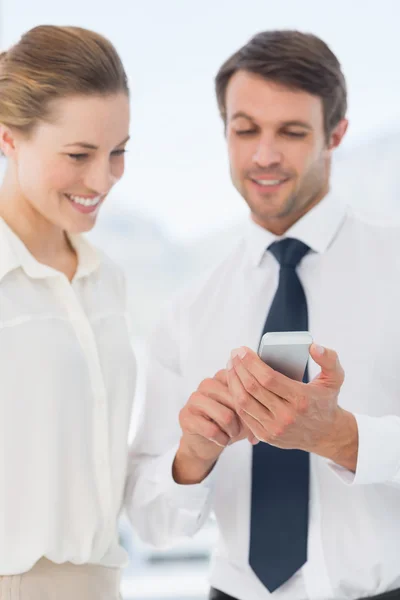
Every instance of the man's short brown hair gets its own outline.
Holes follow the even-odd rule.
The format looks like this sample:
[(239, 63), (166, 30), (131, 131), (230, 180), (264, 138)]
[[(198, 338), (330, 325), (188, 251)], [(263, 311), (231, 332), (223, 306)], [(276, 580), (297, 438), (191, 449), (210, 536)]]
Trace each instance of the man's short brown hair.
[(292, 89), (305, 91), (322, 99), (324, 116), (324, 128), (327, 139), (341, 119), (345, 117), (347, 109), (347, 95), (345, 78), (342, 72), (340, 63), (327, 44), (315, 35), (289, 30), (264, 31), (256, 35), (246, 44), (231, 56), (222, 66), (216, 76), (215, 81), (216, 92), (219, 109), (224, 122), (226, 121), (226, 90), (231, 77), (238, 71), (244, 71), (258, 75), (266, 80), (277, 83)]

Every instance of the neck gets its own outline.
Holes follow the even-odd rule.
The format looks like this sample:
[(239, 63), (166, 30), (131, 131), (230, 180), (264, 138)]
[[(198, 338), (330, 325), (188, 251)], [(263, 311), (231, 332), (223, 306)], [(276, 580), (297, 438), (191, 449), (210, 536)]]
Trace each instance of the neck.
[(54, 225), (39, 213), (26, 199), (15, 184), (15, 180), (9, 168), (6, 173), (2, 184), (0, 188), (0, 216), (21, 240), (35, 258), (42, 263), (51, 265), (56, 258), (73, 252), (65, 232), (60, 228)]

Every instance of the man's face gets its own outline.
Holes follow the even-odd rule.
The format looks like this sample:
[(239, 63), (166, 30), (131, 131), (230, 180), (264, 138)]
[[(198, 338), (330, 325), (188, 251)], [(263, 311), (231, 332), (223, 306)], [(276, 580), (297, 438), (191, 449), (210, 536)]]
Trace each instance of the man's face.
[(232, 76), (226, 91), (226, 131), (232, 181), (249, 206), (255, 222), (280, 235), (327, 193), (329, 184), (331, 150), (339, 144), (346, 130), (347, 122), (341, 121), (328, 144), (325, 137), (322, 100), (318, 97), (302, 91), (290, 89), (245, 71), (239, 71)]

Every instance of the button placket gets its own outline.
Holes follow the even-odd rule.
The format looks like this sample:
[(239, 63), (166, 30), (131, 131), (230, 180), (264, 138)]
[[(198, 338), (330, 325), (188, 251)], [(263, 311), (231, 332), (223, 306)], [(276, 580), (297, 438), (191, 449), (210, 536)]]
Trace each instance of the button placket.
[(109, 459), (109, 438), (107, 398), (106, 390), (102, 374), (95, 337), (88, 318), (82, 307), (74, 289), (65, 276), (62, 275), (58, 278), (52, 278), (52, 284), (53, 290), (65, 309), (86, 358), (94, 400), (96, 404), (94, 414), (94, 457), (101, 504), (105, 520), (109, 517), (112, 507), (111, 482), (111, 469)]

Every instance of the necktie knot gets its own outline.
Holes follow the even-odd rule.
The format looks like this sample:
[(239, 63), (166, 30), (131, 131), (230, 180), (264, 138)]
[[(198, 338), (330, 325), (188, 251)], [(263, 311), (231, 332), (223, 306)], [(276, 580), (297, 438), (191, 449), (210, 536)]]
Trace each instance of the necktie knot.
[(280, 265), (282, 267), (287, 267), (296, 268), (301, 261), (310, 249), (309, 246), (299, 240), (292, 238), (286, 238), (279, 241), (272, 243), (268, 248)]

